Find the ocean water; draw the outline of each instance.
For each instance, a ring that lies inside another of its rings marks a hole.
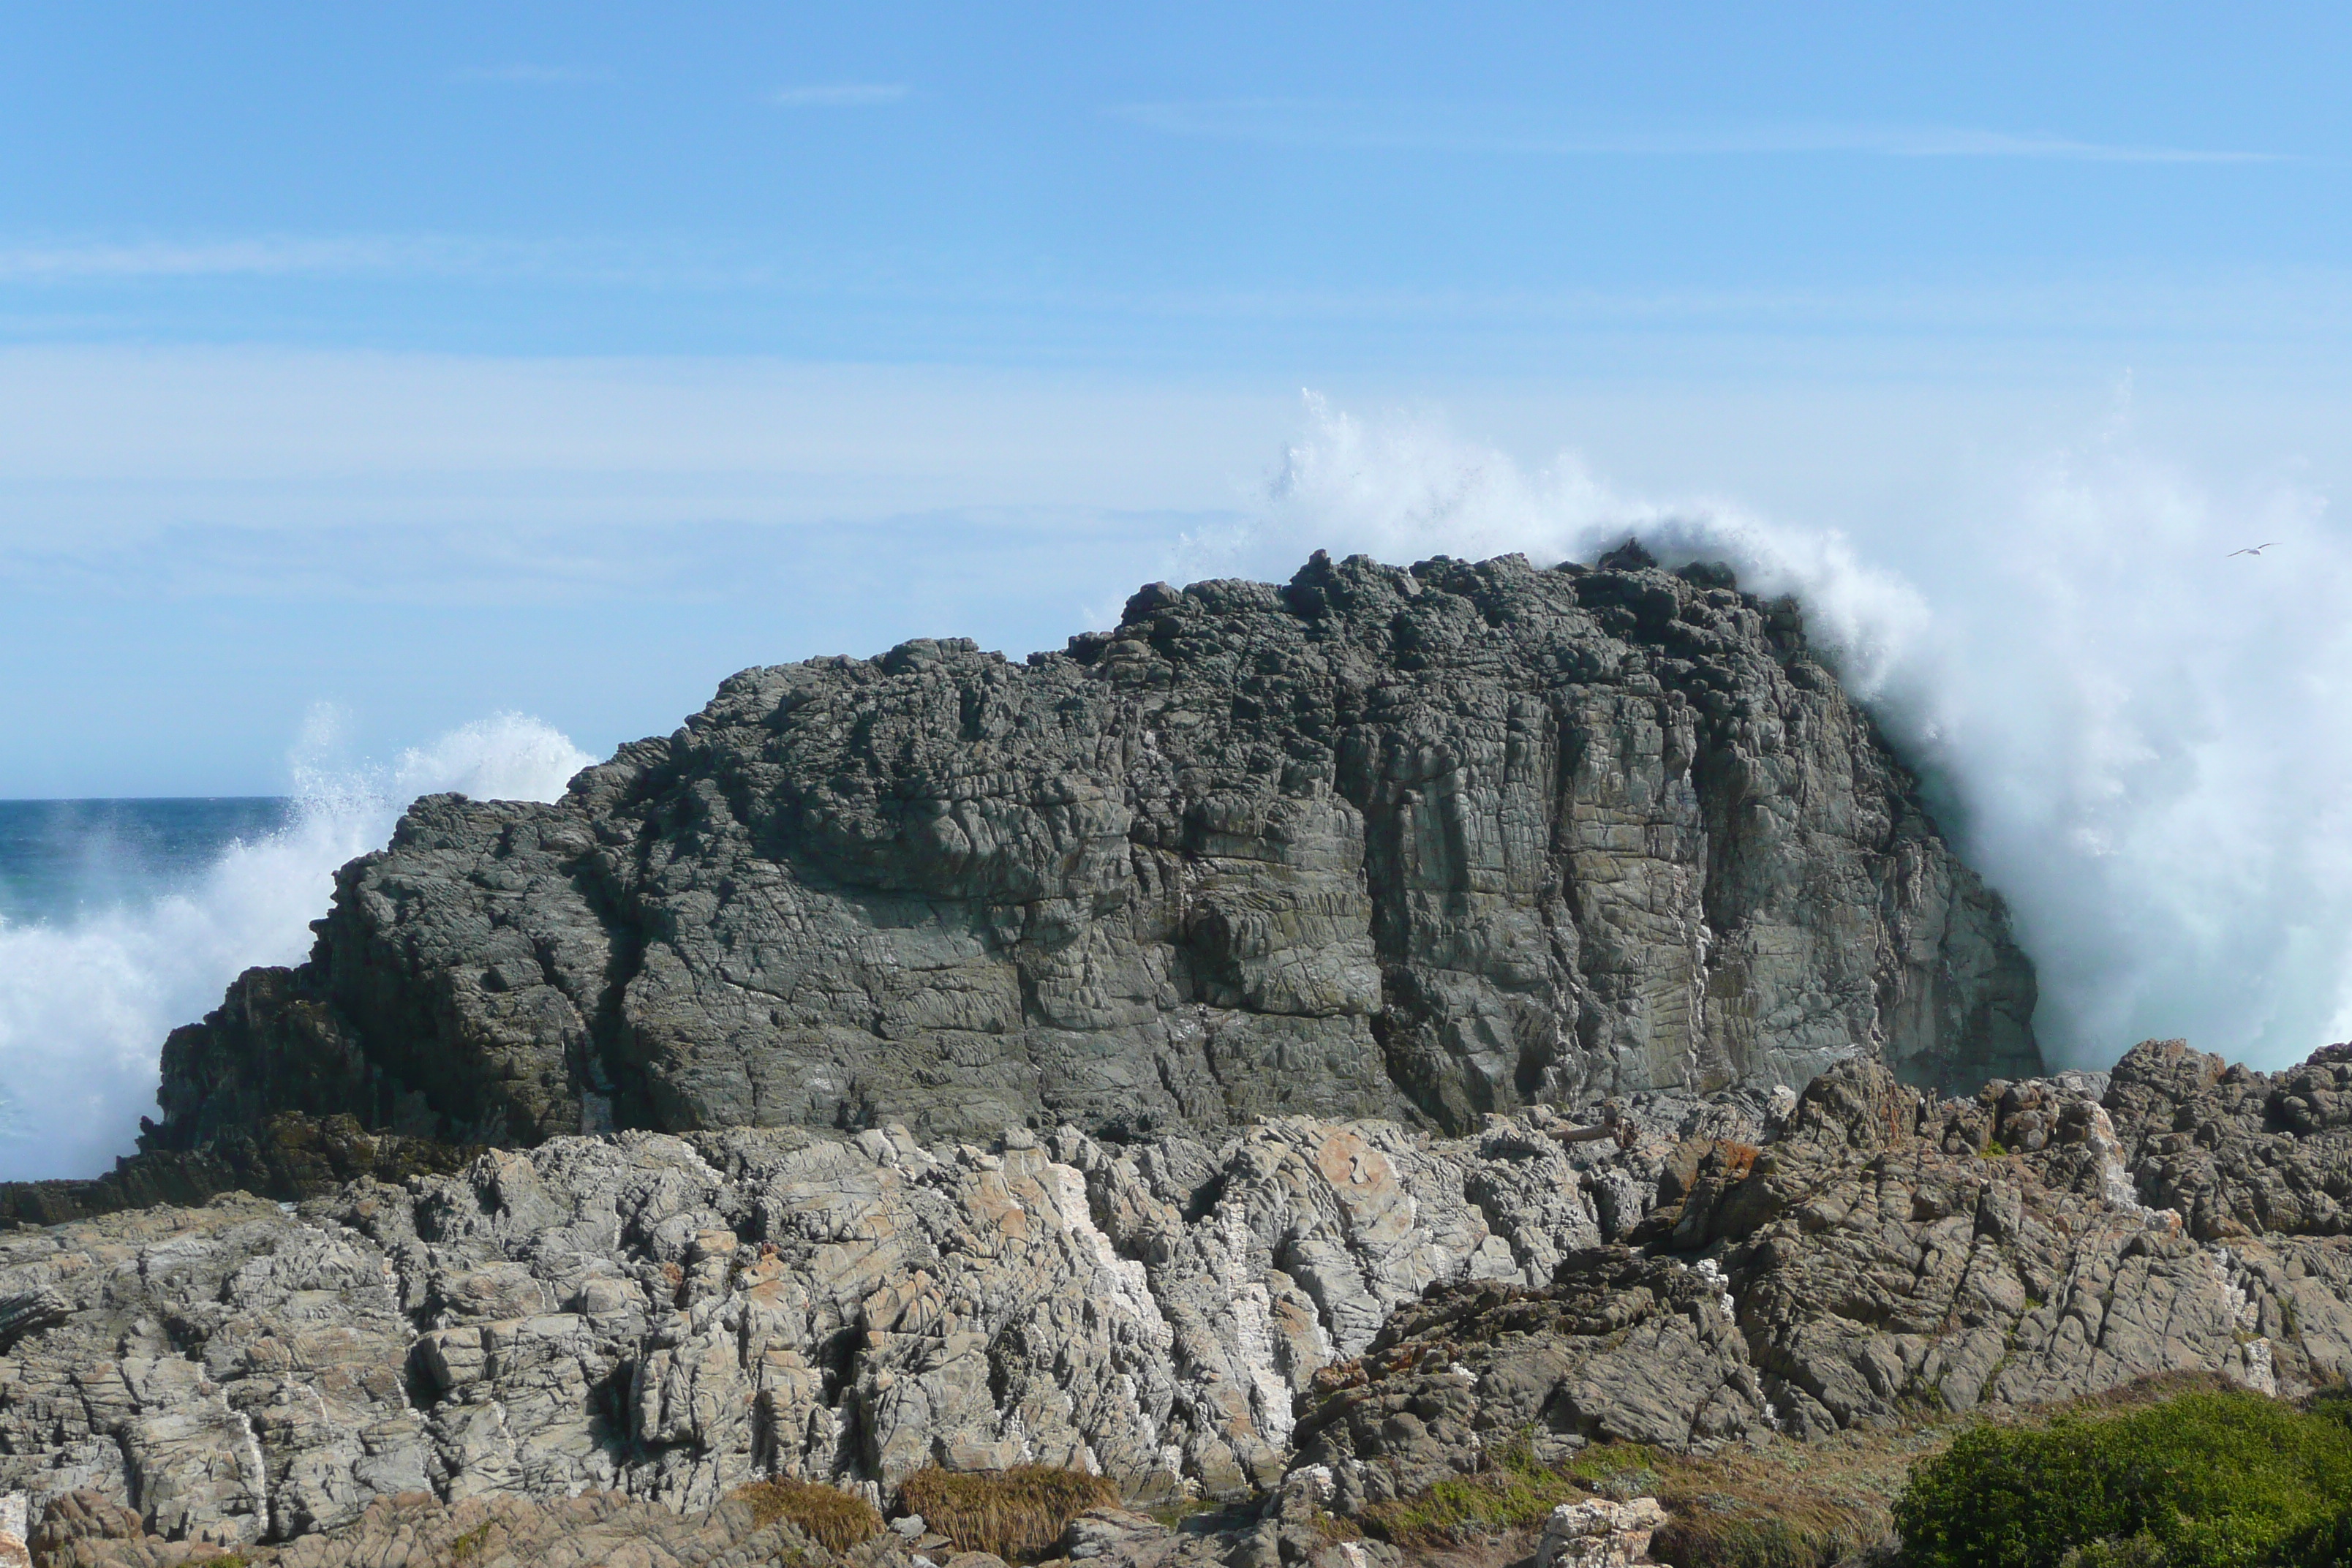
[[[283,832],[297,805],[291,796],[86,800],[0,800],[0,925],[68,924],[109,910],[146,905],[164,895],[192,890],[224,854]]]
[[[313,941],[309,923],[328,910],[337,867],[385,843],[404,807],[421,794],[451,789],[478,798],[554,800],[572,774],[593,760],[551,727],[520,715],[502,714],[465,726],[383,765],[295,766],[289,795],[240,800],[0,802],[0,1179],[94,1176],[134,1148],[140,1117],[154,1114],[161,1046],[170,1031],[216,1008],[227,984],[248,966],[300,963]]]

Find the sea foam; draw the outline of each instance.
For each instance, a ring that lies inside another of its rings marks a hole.
[[[1963,853],[2008,900],[2042,984],[2037,1029],[2052,1066],[2105,1067],[2140,1038],[2186,1037],[2198,1047],[2273,1069],[2352,1034],[2352,542],[2327,519],[2325,498],[2275,479],[2219,485],[2141,447],[2122,414],[1995,478],[1947,516],[1893,516],[1850,533],[1791,523],[1720,497],[1648,499],[1614,489],[1573,453],[1535,468],[1424,416],[1352,417],[1309,395],[1306,421],[1248,523],[1187,538],[1175,564],[1191,576],[1286,574],[1308,550],[1360,551],[1391,562],[1523,552],[1538,565],[1580,559],[1635,534],[1665,563],[1727,560],[1750,590],[1799,596],[1812,635],[1909,763]],[[2260,556],[2230,552],[2273,541]]]
[[[226,984],[247,966],[299,963],[312,942],[308,923],[327,910],[337,867],[385,843],[402,809],[418,795],[451,789],[475,797],[552,800],[590,758],[548,724],[507,713],[463,726],[383,768],[328,768],[309,761],[295,766],[296,805],[284,829],[229,846],[192,886],[142,901],[127,900],[64,921],[0,926],[0,1180],[98,1175],[133,1147],[139,1117],[154,1112],[160,1047],[169,1031],[217,1007]]]

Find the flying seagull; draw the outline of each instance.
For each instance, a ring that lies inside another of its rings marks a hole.
[[[2261,545],[2239,550],[2229,552],[2224,559],[2241,555],[2251,555],[2259,556],[2262,552],[2280,542],[2268,542]]]

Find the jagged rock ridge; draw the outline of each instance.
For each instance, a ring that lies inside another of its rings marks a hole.
[[[365,1179],[295,1209],[244,1195],[0,1236],[0,1489],[31,1492],[35,1515],[78,1489],[133,1511],[155,1537],[282,1541],[358,1528],[373,1499],[426,1494],[444,1504],[609,1490],[691,1511],[710,1509],[734,1483],[772,1472],[889,1492],[920,1464],[986,1468],[1027,1459],[1100,1468],[1139,1501],[1193,1491],[1288,1497],[1304,1473],[1324,1474],[1342,1511],[1480,1466],[1490,1447],[1530,1433],[1542,1454],[1629,1437],[1676,1448],[1853,1428],[1920,1411],[2049,1401],[2189,1370],[2291,1394],[2352,1374],[2352,1063],[2322,1059],[2273,1077],[2230,1068],[2169,1042],[2142,1046],[2113,1073],[1991,1085],[1972,1100],[1929,1100],[1874,1063],[1842,1063],[1803,1093],[1641,1094],[1622,1106],[1627,1140],[1562,1144],[1549,1107],[1488,1118],[1475,1137],[1444,1142],[1385,1122],[1273,1119],[1214,1145],[1169,1136],[1125,1145],[1013,1128],[994,1146],[924,1144],[898,1127],[843,1138],[801,1129],[560,1138],[394,1186]]]
[[[1661,571],[1633,545],[1591,568],[1432,560],[1409,570],[1318,555],[1286,586],[1230,581],[1142,590],[1118,627],[1017,665],[954,639],[738,674],[676,735],[628,744],[551,805],[426,797],[405,816],[390,847],[346,867],[309,963],[241,978],[219,1012],[172,1037],[152,1150],[187,1150],[289,1110],[447,1142],[531,1142],[580,1130],[905,1124],[926,1137],[1069,1123],[1112,1137],[1237,1125],[1258,1114],[1379,1115],[1465,1130],[1484,1111],[1609,1091],[1802,1083],[1836,1060],[1872,1056],[1914,1081],[1954,1089],[2036,1071],[2032,979],[1999,901],[1951,852],[1865,717],[1808,650],[1794,604],[1739,594],[1721,567]]]

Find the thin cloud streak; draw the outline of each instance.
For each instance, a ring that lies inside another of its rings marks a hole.
[[[430,279],[488,288],[521,283],[606,289],[688,289],[831,301],[914,311],[960,310],[1066,318],[1076,311],[1156,321],[1409,324],[1471,330],[1698,330],[1801,333],[1867,328],[1937,336],[2001,331],[2066,337],[2155,331],[2306,340],[2352,331],[2352,268],[2214,267],[2192,271],[1924,278],[1843,286],[1263,289],[1040,287],[1034,280],[955,270],[895,254],[776,254],[676,241],[576,238],[528,241],[449,235],[257,236],[181,238],[15,237],[0,233],[0,292],[20,306],[52,289],[110,289],[131,301],[147,288],[174,284],[303,279],[396,281]],[[120,318],[20,312],[0,315],[0,330],[36,334],[121,330]]]
[[[250,276],[382,274],[449,276],[530,269],[541,248],[432,237],[337,237],[257,236],[207,240],[93,241],[0,245],[0,283]]]
[[[612,81],[614,73],[607,68],[518,63],[504,66],[458,68],[446,74],[450,82],[530,85],[588,85]]]
[[[124,239],[96,237],[0,239],[0,286],[256,278],[436,279],[487,283],[516,279],[600,287],[710,289],[817,288],[835,274],[782,267],[772,259],[709,249],[681,242],[581,238],[527,240],[432,234],[315,236],[265,234],[246,236]]]
[[[1241,100],[1117,105],[1107,111],[1118,118],[1168,134],[1306,147],[1574,156],[1734,156],[1843,153],[1902,158],[2013,159],[2123,163],[2235,164],[2289,162],[2281,154],[2094,142],[2044,133],[2015,133],[1969,128],[1811,125],[1755,126],[1654,132],[1581,132],[1532,116],[1444,105],[1356,103],[1287,100]]]
[[[770,102],[785,107],[868,107],[893,104],[905,100],[909,95],[909,88],[904,84],[836,83],[807,85],[780,89],[771,95]]]

